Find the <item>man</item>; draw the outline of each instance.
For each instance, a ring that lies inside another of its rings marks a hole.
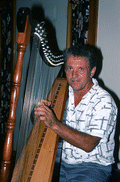
[[[117,109],[113,99],[109,94],[99,86],[97,80],[93,78],[96,71],[97,60],[97,56],[95,50],[92,46],[86,45],[81,46],[75,45],[68,49],[65,53],[65,67],[66,77],[69,84],[69,88],[68,97],[65,110],[64,115],[63,123],[59,122],[55,115],[53,113],[46,105],[47,102],[48,106],[50,103],[46,101],[37,108],[35,110],[35,114],[39,116],[41,121],[42,119],[45,124],[60,136],[63,140],[62,155],[61,162],[60,177],[59,182],[76,182],[80,181],[84,182],[105,182],[108,178],[112,169],[111,165],[114,163],[114,159],[113,155],[115,142],[114,141],[115,128],[116,124]]]

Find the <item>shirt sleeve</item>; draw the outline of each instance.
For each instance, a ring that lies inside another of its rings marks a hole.
[[[89,111],[87,118],[86,133],[91,135],[93,136],[97,136],[104,139],[108,140],[110,134],[114,132],[115,132],[116,122],[117,112],[117,108],[113,99],[109,96],[110,97],[101,97],[97,99],[97,102],[94,102],[94,104],[92,108]]]

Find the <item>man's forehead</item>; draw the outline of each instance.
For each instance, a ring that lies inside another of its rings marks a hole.
[[[89,62],[87,58],[82,56],[76,56],[70,55],[69,57],[68,55],[67,63],[72,62],[70,61],[75,62],[76,62],[80,63],[85,62],[88,64]]]

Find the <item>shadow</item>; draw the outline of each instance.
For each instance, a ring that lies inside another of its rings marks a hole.
[[[45,17],[44,12],[44,10],[41,5],[35,5],[37,4],[33,5],[31,9],[32,19],[32,31],[33,33],[36,26],[38,22],[39,23],[43,21],[45,21],[45,25],[44,25],[46,33],[47,33],[47,38],[51,51],[51,52],[56,53],[60,52],[57,42],[56,36],[56,32],[54,27],[52,23],[49,19]]]
[[[95,50],[97,54],[98,58],[97,63],[97,68],[96,72],[94,76],[94,78],[96,78],[100,86],[110,94],[114,100],[118,109],[117,120],[116,124],[115,137],[114,136],[115,140],[115,144],[114,155],[115,162],[112,166],[112,172],[110,177],[109,182],[114,182],[114,181],[118,182],[120,178],[120,172],[117,166],[117,165],[119,161],[119,143],[120,127],[120,101],[118,97],[113,91],[106,87],[102,79],[99,78],[100,73],[101,73],[103,62],[103,56],[101,50],[99,48],[95,48]]]
[[[118,155],[119,149],[119,142],[120,128],[120,101],[116,94],[111,90],[106,87],[102,79],[98,79],[98,81],[99,85],[109,93],[110,93],[110,94],[113,98],[115,102],[118,109],[117,120],[116,126],[115,139],[115,149],[114,153],[115,161],[115,165],[112,167],[117,168],[117,164],[119,161]]]
[[[94,76],[94,78],[96,78],[100,86],[110,94],[113,98],[115,102],[118,109],[117,120],[116,126],[115,137],[115,151],[114,149],[115,164],[113,166],[114,169],[117,169],[117,164],[119,161],[119,157],[118,159],[119,153],[118,154],[119,150],[119,143],[120,127],[120,101],[118,97],[113,91],[106,87],[102,79],[99,78],[100,73],[101,73],[103,62],[103,56],[101,50],[99,48],[95,47],[95,50],[98,58],[97,61],[97,68],[96,72]]]
[[[100,48],[96,47],[93,46],[93,47],[95,50],[97,58],[96,67],[96,74],[95,72],[94,78],[98,79],[99,76],[101,72],[103,63],[103,56]]]

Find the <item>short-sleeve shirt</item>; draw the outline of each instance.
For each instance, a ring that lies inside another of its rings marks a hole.
[[[83,132],[90,135],[99,137],[101,138],[99,144],[90,152],[86,152],[83,150],[70,144],[67,141],[63,140],[62,156],[62,160],[69,164],[78,164],[84,162],[92,162],[104,165],[108,165],[114,163],[114,156],[113,156],[115,144],[114,138],[116,125],[117,109],[116,105],[113,99],[109,93],[100,87],[96,79],[92,79],[93,83],[92,87],[86,95],[85,94],[79,104],[75,107],[74,102],[74,97],[73,90],[71,86],[69,86],[69,92],[65,110],[64,114],[63,123],[64,123],[70,127],[80,132]]]

